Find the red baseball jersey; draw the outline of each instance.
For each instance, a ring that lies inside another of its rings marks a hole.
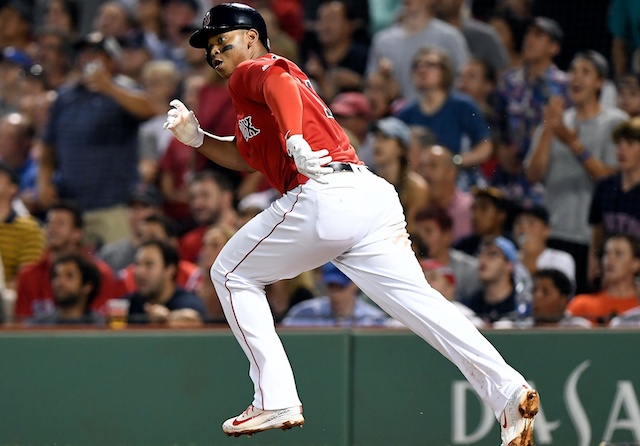
[[[314,150],[327,149],[334,162],[345,162],[361,164],[346,134],[335,120],[331,111],[314,90],[309,79],[293,62],[273,54],[268,54],[259,58],[240,63],[229,79],[229,87],[237,116],[236,143],[240,154],[249,166],[263,173],[272,187],[283,193],[309,180],[298,172],[293,159],[287,155],[284,137],[272,112],[267,105],[263,89],[265,79],[271,66],[277,65],[287,71],[297,82],[301,97],[303,109],[302,124],[304,138]]]

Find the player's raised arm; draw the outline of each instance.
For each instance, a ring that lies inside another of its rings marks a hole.
[[[170,130],[178,140],[184,144],[195,148],[206,157],[217,164],[227,168],[239,171],[255,171],[242,158],[237,149],[234,136],[217,136],[204,131],[200,126],[198,121],[193,111],[189,110],[180,100],[174,99],[169,103],[172,107],[168,112],[164,128]]]

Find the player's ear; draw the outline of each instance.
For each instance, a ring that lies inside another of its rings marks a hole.
[[[246,33],[245,35],[247,39],[247,48],[249,48],[255,44],[259,39],[259,37],[258,32],[254,29],[249,29]]]

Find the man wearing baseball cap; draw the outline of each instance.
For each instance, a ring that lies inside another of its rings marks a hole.
[[[529,149],[531,139],[534,129],[543,119],[543,108],[551,97],[558,96],[568,102],[567,75],[554,64],[553,60],[560,53],[563,34],[561,27],[553,19],[545,17],[536,17],[531,24],[525,36],[522,49],[523,66],[505,72],[499,85],[498,92],[501,98],[502,109],[497,111],[497,116],[507,116],[506,124],[510,142],[516,148],[521,160],[525,156]]]

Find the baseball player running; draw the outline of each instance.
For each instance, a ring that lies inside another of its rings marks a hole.
[[[502,446],[532,445],[534,415],[538,412],[539,397],[519,372],[508,365],[497,351],[455,307],[428,284],[410,245],[401,204],[393,186],[371,172],[359,160],[346,135],[333,117],[331,111],[314,91],[308,78],[294,63],[270,52],[265,21],[255,9],[239,3],[225,3],[211,8],[204,17],[203,26],[190,37],[190,46],[205,49],[206,60],[218,74],[227,79],[237,117],[236,136],[216,136],[203,131],[193,113],[177,100],[172,101],[165,125],[177,138],[220,165],[241,171],[260,171],[283,196],[242,227],[225,246],[211,268],[211,277],[221,301],[227,321],[250,363],[249,373],[254,385],[253,401],[244,412],[223,422],[222,429],[226,434],[237,436],[277,428],[287,429],[305,423],[290,364],[276,331],[264,289],[267,284],[292,277],[331,261],[392,317],[402,322],[455,364],[469,381],[480,397],[490,405],[501,425]]]

